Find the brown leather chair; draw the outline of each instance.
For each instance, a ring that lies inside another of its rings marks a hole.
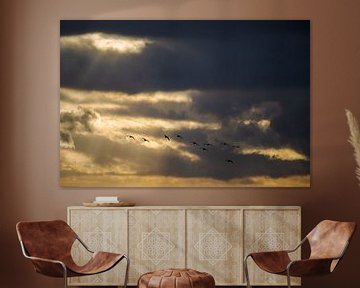
[[[343,256],[356,229],[356,223],[352,222],[341,222],[328,220],[324,220],[317,225],[301,242],[297,247],[291,250],[281,251],[275,251],[251,253],[244,258],[244,269],[247,287],[251,287],[249,280],[247,261],[250,256],[258,266],[263,270],[270,273],[282,275],[286,275],[287,279],[288,287],[291,288],[290,276],[299,277],[321,275],[328,274],[334,271],[335,268]],[[310,246],[311,252],[309,259],[305,259],[292,261],[288,254],[297,250],[297,249],[308,240]]]
[[[36,271],[46,276],[64,278],[64,286],[67,287],[67,277],[71,277],[86,276],[101,273],[109,270],[119,263],[122,259],[126,259],[127,263],[125,275],[124,288],[126,288],[128,276],[129,258],[124,254],[120,254],[105,252],[94,252],[89,249],[67,223],[61,220],[56,220],[52,221],[28,222],[21,222],[17,223],[16,228],[22,251],[25,257],[30,259]],[[91,258],[84,266],[78,266],[74,261],[71,255],[71,249],[73,244],[77,239],[84,247],[88,251],[92,254]]]

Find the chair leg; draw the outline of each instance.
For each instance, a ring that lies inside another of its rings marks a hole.
[[[289,269],[287,269],[287,280],[288,288],[291,288],[291,281]]]
[[[247,255],[244,259],[244,270],[245,276],[247,287],[247,288],[251,288],[249,277],[248,269],[247,260],[248,259],[250,255]]]
[[[128,280],[129,268],[130,260],[125,254],[124,258],[126,259],[126,270],[125,275],[124,284],[123,288],[127,288],[127,284]]]
[[[64,288],[67,288],[68,287],[67,282],[67,271],[66,266],[62,264],[62,266],[64,271],[63,275],[64,275],[63,279],[64,277]]]

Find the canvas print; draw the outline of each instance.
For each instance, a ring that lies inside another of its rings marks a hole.
[[[305,21],[135,21],[61,20],[60,25],[60,185],[66,187],[310,187],[310,22]]]

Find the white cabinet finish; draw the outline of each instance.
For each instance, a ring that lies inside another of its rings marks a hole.
[[[146,272],[167,268],[182,268],[186,267],[207,272],[213,275],[217,285],[245,285],[245,279],[243,273],[243,258],[247,253],[268,250],[275,250],[293,248],[300,242],[301,232],[301,207],[287,206],[213,206],[209,207],[201,206],[162,206],[156,207],[148,206],[122,208],[104,208],[68,207],[68,221],[70,225],[87,244],[94,250],[110,251],[128,254],[131,260],[130,265],[129,285],[136,285],[140,275]],[[103,274],[88,277],[74,278],[69,281],[69,285],[122,285],[125,265],[123,263],[117,267]],[[251,283],[255,285],[286,285],[286,278],[264,273],[249,261]],[[87,260],[86,254],[79,245],[74,245],[73,252],[74,258],[81,263]],[[300,258],[300,251],[293,257]],[[301,284],[296,278],[294,284]]]

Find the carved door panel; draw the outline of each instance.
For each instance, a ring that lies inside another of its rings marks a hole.
[[[244,211],[244,254],[247,255],[248,253],[255,252],[281,250],[291,249],[296,247],[299,244],[301,235],[300,226],[300,210],[296,209],[263,209],[253,210],[249,209]],[[286,285],[286,277],[267,273],[258,268],[250,258],[249,261],[249,274],[251,285]],[[301,283],[299,278],[292,278],[292,284],[296,285]],[[291,257],[294,258],[299,259],[301,255],[300,249]]]
[[[127,253],[127,217],[125,209],[69,209],[68,220],[69,224],[89,248],[94,251],[102,251],[120,253]],[[91,276],[69,278],[69,285],[94,285],[98,286],[111,285],[122,285],[124,280],[125,268],[125,261],[121,261],[117,266],[107,272]],[[90,258],[89,251],[88,253],[77,240],[72,249],[72,255],[76,263],[83,264],[87,262]]]
[[[245,207],[240,206],[228,209],[224,207],[215,208],[209,207],[178,207],[114,208],[94,208],[72,207],[68,209],[68,221],[71,226],[91,249],[122,253],[127,253],[131,259],[129,281],[129,285],[136,285],[140,275],[147,272],[167,268],[182,268],[186,267],[208,272],[214,276],[217,285],[244,285],[243,264],[243,257],[251,252],[271,250],[279,250],[293,248],[299,243],[301,235],[301,210],[297,207]],[[87,277],[69,278],[69,285],[103,286],[110,285],[122,285],[126,266],[125,261],[113,269],[104,273]],[[286,277],[279,276],[263,272],[249,259],[250,280],[253,285],[263,285],[274,286],[286,284]],[[75,242],[72,252],[75,261],[80,264],[85,263],[89,258],[89,253]],[[292,284],[297,285],[301,283],[299,279],[294,279]],[[300,259],[300,250],[292,257]]]
[[[242,248],[242,210],[209,210],[187,210],[187,266],[200,271],[204,271],[213,275],[217,285],[238,285],[242,283],[242,261],[243,257]]]
[[[185,210],[147,209],[135,209],[129,211],[129,254],[131,261],[130,277],[129,279],[131,284],[136,284],[140,275],[146,272],[168,268],[185,268]]]

